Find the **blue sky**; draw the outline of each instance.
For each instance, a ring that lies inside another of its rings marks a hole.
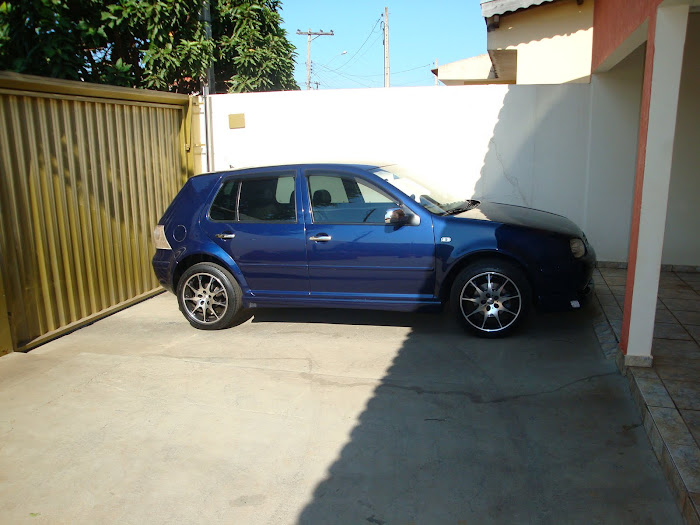
[[[391,86],[423,86],[434,85],[434,77],[430,72],[436,59],[442,64],[477,55],[486,52],[486,27],[480,9],[479,0],[437,0],[433,2],[413,0],[283,0],[281,15],[290,40],[297,48],[297,64],[295,77],[300,87],[305,90],[307,36],[296,35],[296,30],[334,32],[334,36],[320,36],[311,43],[312,83],[319,82],[319,89],[383,87],[383,64],[384,56],[381,20],[385,7],[389,7]]]

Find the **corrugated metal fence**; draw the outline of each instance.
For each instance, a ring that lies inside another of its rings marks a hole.
[[[11,344],[15,350],[24,350],[159,291],[150,264],[153,249],[150,231],[191,172],[191,166],[187,96],[52,80],[2,73],[0,77],[0,273],[0,355]]]

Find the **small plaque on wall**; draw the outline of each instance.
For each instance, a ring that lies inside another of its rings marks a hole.
[[[245,128],[245,114],[228,114],[229,124],[229,129],[236,129]]]

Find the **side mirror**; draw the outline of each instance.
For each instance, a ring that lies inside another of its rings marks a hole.
[[[399,208],[393,208],[386,211],[385,216],[385,223],[391,225],[400,225],[404,224],[408,222],[409,218],[406,214],[403,209]]]

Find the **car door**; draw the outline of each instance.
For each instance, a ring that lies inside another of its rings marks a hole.
[[[411,302],[435,299],[435,245],[431,218],[425,216],[415,224],[398,226],[385,224],[385,215],[388,210],[403,206],[400,200],[381,187],[377,182],[356,173],[313,168],[305,170],[307,207],[305,214],[307,225],[306,239],[309,270],[309,282],[311,297],[364,302],[368,301]]]
[[[202,227],[208,236],[228,253],[238,265],[252,293],[258,297],[278,297],[308,295],[308,279],[303,214],[297,205],[296,170],[280,171],[261,170],[243,175],[235,175],[223,180],[208,212],[202,222]]]

